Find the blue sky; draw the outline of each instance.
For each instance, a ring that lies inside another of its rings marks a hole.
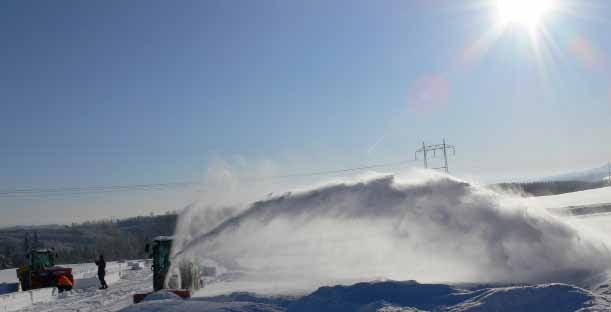
[[[607,139],[611,131],[610,27],[611,5],[603,1],[562,1],[561,8],[545,16],[544,33],[533,40],[523,27],[515,26],[495,35],[481,50],[476,47],[497,24],[494,1],[182,1],[178,2],[158,1],[8,1],[0,3],[0,189],[111,185],[201,180],[211,159],[273,162],[277,173],[306,172],[410,159],[421,142],[438,143],[444,137],[458,149],[451,161],[452,174],[485,182],[515,179],[597,166],[611,158],[611,147]],[[0,197],[0,225],[75,221],[178,209],[193,198],[185,191],[48,198]]]

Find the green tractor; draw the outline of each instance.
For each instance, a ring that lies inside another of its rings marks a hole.
[[[20,282],[22,290],[28,290],[49,287],[57,287],[60,276],[65,276],[69,280],[71,284],[74,284],[72,269],[55,265],[55,260],[58,254],[52,249],[40,248],[38,249],[31,249],[27,251],[25,262],[17,269],[17,276]]]
[[[158,236],[145,246],[145,252],[153,261],[151,268],[153,272],[153,288],[155,292],[164,289],[174,293],[183,298],[190,298],[191,292],[200,289],[203,285],[201,278],[202,274],[200,265],[192,261],[184,260],[178,263],[178,266],[172,266],[170,254],[172,249],[173,237],[165,236]],[[134,304],[142,301],[149,293],[134,294]]]

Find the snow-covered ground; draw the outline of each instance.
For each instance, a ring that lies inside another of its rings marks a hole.
[[[76,289],[66,294],[60,294],[54,301],[45,303],[39,303],[21,311],[33,312],[54,311],[77,311],[81,312],[92,311],[116,311],[125,307],[132,303],[132,295],[137,292],[148,292],[152,291],[152,272],[149,270],[128,270],[124,272],[122,279],[110,285],[108,289],[104,290],[99,290],[96,286],[83,289]]]
[[[557,195],[534,197],[528,198],[528,201],[533,203],[542,208],[547,208],[551,209],[556,208],[560,208],[572,206],[599,204],[611,203],[611,187],[604,187],[602,188],[594,189]]]
[[[107,265],[107,272],[106,279],[110,286],[108,290],[98,290],[99,284],[97,278],[97,267],[92,263],[80,264],[69,264],[64,266],[72,268],[75,279],[75,289],[68,293],[58,295],[55,291],[52,297],[41,300],[28,308],[17,311],[115,311],[131,304],[133,292],[148,292],[152,290],[152,271],[143,269],[139,270],[130,270],[126,263],[110,262]],[[0,283],[13,283],[18,281],[14,269],[0,271]],[[5,307],[9,311],[15,311],[11,306],[12,299],[7,297],[15,297],[13,293],[0,297],[0,311],[4,312]],[[8,300],[5,304],[3,300]],[[30,298],[24,293],[28,299]]]

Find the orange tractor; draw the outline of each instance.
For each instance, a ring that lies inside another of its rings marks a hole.
[[[17,269],[17,276],[20,282],[22,290],[27,290],[48,287],[57,287],[60,276],[65,276],[73,286],[74,282],[71,268],[55,266],[55,259],[57,255],[53,249],[31,249],[27,252],[25,263]]]

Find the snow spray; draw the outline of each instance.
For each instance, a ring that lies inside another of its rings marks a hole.
[[[420,170],[411,172],[407,177],[380,174],[356,181],[339,181],[307,190],[272,197],[252,203],[244,209],[186,209],[178,224],[175,257],[194,257],[212,260],[230,271],[242,272],[238,280],[255,282],[268,292],[287,284],[305,289],[349,281],[359,281],[376,279],[415,280],[426,282],[536,283],[545,282],[564,282],[582,285],[604,273],[609,267],[611,256],[603,240],[591,236],[577,226],[536,207],[529,207],[519,201],[502,200],[505,195],[440,173]]]

